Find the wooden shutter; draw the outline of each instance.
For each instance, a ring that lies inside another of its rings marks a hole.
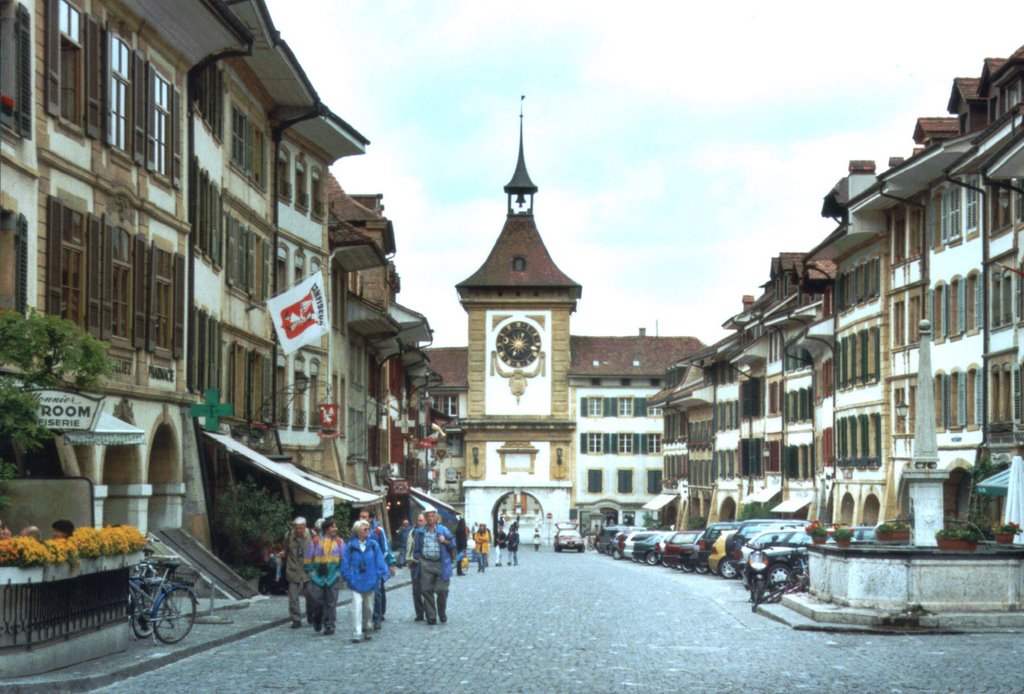
[[[244,120],[243,135],[244,133],[244,151],[243,155],[245,172],[251,175],[253,172],[254,126],[250,118],[247,115]]]
[[[147,263],[147,253],[146,240],[143,234],[137,234],[134,239],[133,288],[133,318],[132,345],[137,349],[145,348],[146,326],[146,315],[147,295],[146,291]]]
[[[984,274],[980,274],[976,276],[975,287],[975,304],[974,308],[975,314],[975,328],[979,330],[984,326],[984,314],[985,306],[984,301],[985,287],[986,283]]]
[[[27,218],[22,214],[18,214],[15,238],[15,257],[16,267],[15,274],[16,280],[14,306],[17,313],[24,313],[27,309],[28,287],[28,253],[29,239]]]
[[[963,427],[967,425],[967,373],[962,371],[958,373],[957,402],[957,425]]]
[[[246,247],[246,264],[245,271],[247,292],[251,295],[255,294],[256,247],[257,241],[254,231],[250,228],[245,229]]]
[[[211,204],[211,229],[210,231],[211,257],[215,265],[221,265],[222,261],[222,240],[221,236],[222,230],[222,219],[221,196],[218,188],[215,184],[211,183],[210,206]]]
[[[204,388],[219,388],[220,358],[219,348],[220,346],[220,331],[219,322],[210,316],[207,322],[207,330],[205,348],[203,359],[205,363]]]
[[[262,244],[262,276],[260,298],[262,301],[271,296],[270,283],[272,269],[273,255],[271,246],[268,240],[264,240]]]
[[[149,246],[149,254],[147,279],[148,283],[146,288],[148,298],[147,302],[146,321],[146,350],[154,353],[156,346],[156,329],[157,317],[155,313],[157,305],[157,290],[156,271],[159,261],[159,249],[154,243]]]
[[[64,212],[64,207],[61,201],[51,196],[48,201],[47,242],[47,293],[46,312],[52,316],[62,316],[62,236]]]
[[[634,398],[634,415],[636,416],[647,417],[647,398]]]
[[[235,256],[235,240],[234,236],[235,224],[232,216],[229,214],[224,218],[225,234],[225,247],[226,251],[225,264],[225,280],[228,286],[234,286],[234,276],[236,269],[234,260]]]
[[[604,433],[602,436],[602,453],[609,453],[614,452],[612,448],[612,441],[611,437],[612,435],[608,433]]]
[[[590,451],[588,449],[587,434],[582,432],[580,435],[580,450],[581,454],[586,454]]]
[[[617,415],[616,408],[616,400],[613,398],[604,398],[603,403],[603,413],[605,417],[613,417]]]
[[[967,281],[962,278],[957,281],[957,334],[962,334],[966,332],[966,297]]]
[[[262,385],[259,395],[259,410],[253,414],[261,420],[269,423],[272,419],[272,414],[269,410],[269,396],[272,392],[273,366],[270,356],[265,354],[262,359],[263,373]],[[337,430],[341,430],[340,422],[337,426]]]
[[[100,301],[100,338],[108,341],[112,333],[112,322],[113,306],[112,302],[113,286],[113,246],[116,230],[110,222],[108,216],[104,214],[103,227],[103,247],[101,263],[102,271]]]
[[[185,336],[185,294],[186,284],[185,257],[179,253],[174,255],[174,304],[173,327],[173,340],[172,355],[176,360],[184,356]]]
[[[132,84],[133,96],[133,103],[132,124],[133,128],[132,147],[133,161],[140,166],[146,166],[146,141],[148,118],[147,104],[148,76],[148,66],[142,53],[136,49],[133,54]]]
[[[948,429],[950,422],[950,379],[948,374],[940,374],[941,384],[941,428]]]
[[[145,105],[144,110],[146,125],[146,170],[154,171],[156,167],[157,134],[150,124],[156,101],[156,86],[157,74],[151,63],[147,62],[145,66]]]
[[[941,288],[941,293],[942,303],[941,307],[942,311],[942,320],[941,333],[943,337],[947,337],[950,333],[950,285],[946,285]]]
[[[974,416],[974,424],[981,424],[983,420],[984,400],[984,387],[985,369],[980,369],[975,372],[975,391],[973,395],[975,403]]]
[[[33,37],[29,12],[24,5],[18,4],[16,14],[16,35],[18,50],[17,56],[18,96],[16,113],[17,129],[21,136],[30,139],[32,132],[32,107],[34,99],[32,88],[31,79],[34,69],[31,57],[31,49]]]
[[[1019,422],[1021,418],[1021,371],[1019,365],[1014,365],[1012,369],[1012,397],[1013,419],[1015,422]]]
[[[580,416],[583,417],[588,416],[589,412],[588,409],[588,397],[580,397]]]
[[[170,91],[171,106],[170,110],[171,126],[167,144],[169,151],[166,161],[170,169],[169,173],[174,187],[181,187],[182,177],[182,132],[181,121],[182,117],[181,96],[180,90],[175,86]]]
[[[59,0],[46,0],[46,15],[45,38],[46,63],[45,68],[46,83],[45,88],[45,109],[51,116],[60,117],[60,102],[61,82],[60,77],[61,39],[59,25]]]
[[[86,15],[85,20],[85,99],[86,105],[84,122],[86,133],[91,138],[102,138],[104,131],[104,120],[103,113],[105,76],[104,71],[105,33],[98,19],[92,15]]]

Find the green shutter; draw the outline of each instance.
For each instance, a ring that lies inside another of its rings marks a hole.
[[[228,285],[231,286],[235,283],[235,275],[236,267],[234,257],[235,259],[235,224],[232,215],[225,215],[225,224],[225,278]]]
[[[588,397],[581,397],[580,402],[580,412],[579,416],[583,417],[588,416]]]
[[[619,451],[619,435],[614,433],[610,435],[610,439],[611,447],[608,452],[617,454]]]
[[[860,358],[861,362],[860,381],[862,383],[866,383],[868,379],[869,352],[868,347],[869,336],[867,330],[860,332]]]
[[[587,433],[580,433],[580,454],[588,454],[587,439]]]
[[[606,433],[602,435],[602,452],[606,454],[612,452],[613,450],[611,446],[611,434]]]
[[[612,417],[616,416],[616,398],[604,398],[603,411],[605,417]]]
[[[645,454],[646,452],[646,447],[643,442],[646,437],[640,434],[633,434],[632,436],[633,440],[632,445],[632,449],[634,453]]]
[[[647,398],[634,398],[634,412],[635,416],[647,416]]]

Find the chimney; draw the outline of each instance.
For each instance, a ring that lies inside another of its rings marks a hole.
[[[743,306],[743,310],[747,312],[754,302],[754,297],[751,295],[743,295],[742,300]]]
[[[640,329],[639,327],[639,336],[642,337],[646,337],[646,329],[645,327],[641,327]]]
[[[853,199],[875,182],[875,178],[876,166],[874,160],[851,160],[849,163],[848,190],[848,199]]]
[[[889,158],[888,164],[889,168],[893,168],[899,166],[905,161],[904,157],[898,156],[894,156]]]

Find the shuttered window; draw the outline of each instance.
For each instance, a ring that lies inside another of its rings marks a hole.
[[[662,488],[662,470],[647,470],[647,492],[650,494],[657,494],[661,492]]]
[[[617,470],[618,480],[618,493],[623,494],[633,494],[633,470]]]
[[[589,469],[587,472],[588,485],[587,489],[588,493],[598,494],[603,492],[603,470],[599,469]]]
[[[0,21],[0,92],[4,97],[4,103],[0,111],[0,123],[26,138],[30,138],[32,130],[32,108],[33,98],[31,82],[32,72],[31,52],[32,40],[31,20],[27,9],[23,4],[18,4],[12,21],[6,18]]]
[[[131,333],[133,288],[132,274],[133,245],[131,236],[124,228],[110,227],[109,234],[111,250],[110,254],[112,266],[111,275],[111,332],[113,336],[127,340]]]
[[[959,372],[957,375],[958,380],[957,389],[957,424],[960,428],[966,426],[968,421],[967,412],[967,401],[968,397],[967,386],[967,372]]]

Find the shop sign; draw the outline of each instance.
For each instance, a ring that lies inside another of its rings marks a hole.
[[[433,449],[437,447],[437,442],[435,439],[426,438],[418,440],[417,447],[421,449]]]
[[[390,480],[390,486],[392,495],[407,495],[409,492],[409,481],[402,479]]]
[[[37,400],[36,419],[39,426],[55,430],[84,431],[93,429],[101,410],[104,398],[57,390],[39,390],[31,392]]]
[[[332,403],[318,404],[318,413],[320,425],[323,429],[332,430],[336,428],[338,423],[338,413],[339,405]]]

